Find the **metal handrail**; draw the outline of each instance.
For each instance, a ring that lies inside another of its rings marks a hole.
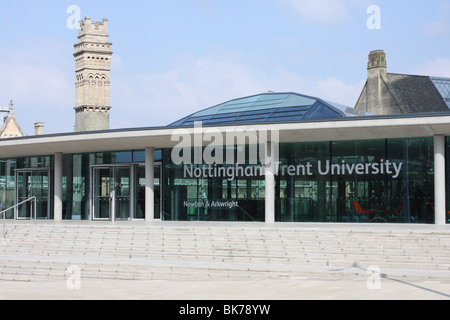
[[[6,212],[2,212],[3,217],[2,221],[3,219],[3,238],[0,240],[6,241]]]
[[[11,210],[15,209],[24,204],[31,201],[34,201],[34,204],[32,212],[30,216],[30,218],[32,218],[34,214],[34,218],[36,221],[37,217],[36,212],[37,212],[36,207],[37,198],[36,197],[32,197],[30,198],[25,200],[11,207],[0,212],[3,216],[3,219],[6,220],[6,213]]]
[[[242,212],[254,222],[256,222],[256,218],[255,220],[245,209],[238,205],[237,207],[242,210]]]
[[[34,204],[33,211],[30,215],[30,220],[32,217],[34,212],[34,217],[35,221],[37,219],[36,208],[37,199],[36,197],[32,197],[19,203],[11,207],[0,212],[0,215],[2,215],[3,225],[3,238],[0,240],[6,241],[6,213],[9,211],[14,209],[15,210],[20,206],[28,202],[33,201],[34,201]]]

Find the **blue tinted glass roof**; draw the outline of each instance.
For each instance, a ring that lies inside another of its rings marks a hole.
[[[430,77],[431,80],[437,89],[448,106],[450,109],[450,78],[444,78]]]
[[[336,118],[346,117],[348,115],[344,111],[346,107],[316,98],[294,93],[266,93],[232,100],[198,112],[192,115],[182,119],[169,126],[193,126],[195,121],[200,121],[206,125],[250,123],[289,122],[305,119]]]

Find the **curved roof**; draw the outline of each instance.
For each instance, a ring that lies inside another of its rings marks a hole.
[[[235,124],[252,123],[278,123],[298,121],[306,119],[340,118],[350,116],[346,112],[346,107],[316,98],[295,93],[266,93],[257,95],[236,99],[212,107],[198,112],[169,125],[174,127],[193,126],[195,121],[200,121],[205,125]]]

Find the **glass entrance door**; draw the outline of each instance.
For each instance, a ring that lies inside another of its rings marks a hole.
[[[111,220],[110,203],[110,191],[111,175],[110,168],[93,168],[94,194],[94,201],[93,220]]]
[[[49,170],[22,170],[16,171],[16,205],[34,197],[36,198],[36,213],[33,212],[34,205],[34,201],[27,202],[17,208],[17,219],[29,219],[33,218],[40,219],[49,219],[50,210],[49,209],[49,180]]]
[[[131,179],[131,166],[117,166],[115,167],[93,167],[93,220],[130,220],[130,210],[131,212],[130,201],[131,187],[130,183]]]

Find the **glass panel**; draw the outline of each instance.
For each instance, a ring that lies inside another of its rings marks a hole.
[[[447,137],[446,140],[447,145],[446,160],[446,175],[447,173],[446,181],[446,185],[447,203],[447,215],[446,220],[447,218],[447,224],[450,224],[450,137]]]
[[[369,141],[343,142],[332,142],[332,166],[330,172],[332,174],[333,194],[333,199],[336,199],[336,203],[332,208],[332,221],[345,222],[357,221],[360,222],[386,222],[387,220],[385,213],[386,207],[386,189],[387,177],[383,174],[372,174],[365,168],[371,168],[373,163],[381,163],[386,160],[385,153],[385,140],[373,140]],[[370,210],[373,212],[367,215],[355,210],[355,205],[365,210]],[[355,173],[358,166],[365,169],[360,173]]]
[[[232,122],[237,118],[235,117],[229,117],[231,118],[214,119],[209,120],[204,123],[206,124],[221,123]]]
[[[299,120],[301,119],[301,116],[273,116],[266,119],[267,122],[286,122],[290,121]]]
[[[110,197],[111,173],[109,168],[93,168],[94,179],[94,214],[93,216],[94,220],[101,219],[105,219],[109,220],[111,218],[110,213]]]
[[[17,204],[30,198],[31,196],[31,172],[17,172]],[[31,208],[29,204],[25,204],[27,205],[22,205],[17,208],[17,219],[31,219]]]
[[[7,182],[6,173],[6,160],[0,160],[0,211],[9,207],[4,206],[6,205]],[[1,216],[0,216],[1,219],[3,217]]]
[[[154,189],[155,205],[155,219],[161,219],[161,166],[159,165],[155,165],[155,174],[154,185],[155,191]]]
[[[132,161],[132,152],[115,152],[117,153],[112,153],[112,154],[113,160],[112,158],[113,163],[131,163]]]
[[[49,174],[47,170],[45,171],[31,170],[33,171],[17,171],[17,204],[27,200],[33,197],[36,197],[36,213],[32,214],[34,206],[34,202],[30,201],[22,205],[17,208],[17,219],[28,219],[32,218],[43,219],[49,219]]]
[[[306,119],[316,119],[329,118],[333,118],[342,117],[339,113],[326,106],[319,102],[317,102],[311,109],[311,111],[307,113],[304,117]]]
[[[135,212],[134,219],[145,219],[145,193],[146,193],[145,189],[146,185],[145,170],[145,166],[136,166],[135,169],[135,182],[136,180],[135,193],[136,197],[135,204]]]
[[[113,170],[114,172],[110,187],[115,191],[115,220],[128,220],[130,217],[130,181],[131,167],[115,167]]]
[[[323,222],[332,220],[329,212],[330,188],[330,178],[324,175],[320,175],[317,169],[319,165],[319,161],[324,162],[330,159],[330,142],[322,142],[320,143],[282,144],[280,148],[280,159],[281,163],[276,182],[276,220],[282,222]]]
[[[176,166],[171,163],[171,150],[167,149],[163,151],[164,164],[163,169],[163,181],[165,188],[163,188],[163,219],[177,221],[265,221],[264,176],[257,174],[245,177],[243,173],[247,168],[243,163],[242,172],[233,174],[227,172],[235,170],[235,166],[221,165],[214,166],[214,174],[203,175],[205,169],[201,166],[193,166],[194,176],[186,174],[184,165]],[[257,170],[252,170],[245,171],[253,173]]]
[[[111,219],[114,213],[114,220],[127,220],[130,218],[131,182],[131,167],[112,167],[108,168],[93,168],[94,180],[94,220],[107,220]],[[114,190],[114,203],[115,213],[111,212],[112,208],[111,203]]]
[[[237,118],[234,122],[233,120],[234,123],[244,122],[251,123],[262,122],[266,120],[269,115],[267,114],[265,115],[253,116],[249,116],[241,117]]]
[[[397,179],[390,181],[389,189],[391,194],[391,202],[388,209],[390,211],[389,220],[393,222],[418,223],[434,223],[434,144],[432,138],[416,138],[414,139],[398,139],[388,140],[387,146],[388,150],[388,157],[394,162],[403,162],[405,167],[401,176]],[[403,208],[396,209],[403,203]]]
[[[312,143],[282,144],[280,149],[281,163],[280,171],[277,177],[276,221],[292,221],[355,222],[434,223],[434,199],[433,138],[417,138],[410,139],[375,140],[365,141],[339,141],[330,143]],[[301,171],[294,174],[286,174],[291,166],[293,171],[300,166]],[[310,173],[304,168],[305,163],[311,167]]]
[[[145,151],[134,151],[133,154],[133,162],[136,163],[140,163],[138,162],[144,163],[145,161]]]
[[[6,209],[12,207],[16,202],[16,175],[14,170],[17,168],[17,160],[12,159],[6,161],[6,181],[5,179],[6,185],[6,196],[5,201],[3,204],[3,208]],[[7,218],[14,219],[15,215],[14,210],[12,210],[7,213]]]
[[[261,115],[265,115],[270,114],[279,109],[268,109],[264,110],[260,110],[248,111],[240,113],[240,116],[248,116]]]
[[[48,172],[34,171],[32,173],[31,180],[32,196],[36,197],[36,219],[48,219],[49,211],[49,181]]]
[[[446,78],[442,78],[430,77],[431,80],[434,84],[436,88],[439,92],[441,95],[443,99],[449,107],[450,109],[450,79]]]
[[[64,163],[64,171],[67,178],[67,197],[64,206],[66,209],[65,219],[74,220],[88,220],[91,218],[90,199],[91,188],[90,165],[95,163],[95,154],[78,154],[69,157],[73,160],[67,159]]]

